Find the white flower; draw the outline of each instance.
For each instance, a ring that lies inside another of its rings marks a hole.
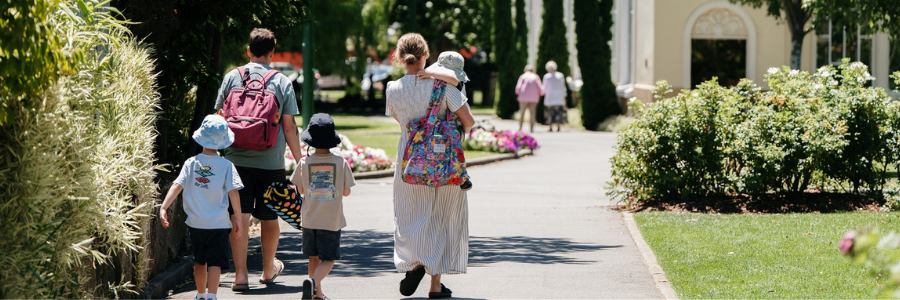
[[[813,87],[813,89],[817,90],[825,88],[824,87],[824,85],[820,83],[816,83]]]
[[[772,67],[771,66],[768,70],[769,75],[770,74],[774,74],[778,72],[778,68]]]
[[[860,83],[864,83],[866,80],[866,78],[861,76],[859,77],[857,77],[857,82]]]
[[[832,75],[826,67],[823,67],[819,68],[817,74],[815,75],[822,77],[829,77]]]
[[[792,70],[789,72],[789,76],[797,76],[799,74],[799,70]]]

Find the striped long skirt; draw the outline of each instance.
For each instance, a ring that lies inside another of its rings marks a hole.
[[[411,271],[418,266],[424,266],[427,274],[433,275],[444,274],[458,274],[465,273],[468,260],[468,218],[467,195],[457,186],[447,186],[436,188],[420,185],[411,185],[405,183],[395,175],[393,195],[394,199],[395,230],[394,235],[395,244],[394,251],[395,266],[399,272]]]

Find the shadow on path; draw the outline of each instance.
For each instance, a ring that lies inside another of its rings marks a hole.
[[[511,236],[507,237],[470,237],[469,246],[469,266],[477,266],[501,262],[509,262],[539,264],[587,264],[595,261],[573,259],[565,255],[577,252],[588,252],[623,247],[619,245],[593,245],[573,242],[567,239],[551,238],[540,238],[521,236]]]
[[[523,236],[510,236],[506,237],[470,237],[469,246],[469,266],[482,266],[494,263],[508,262],[538,264],[586,264],[594,261],[576,259],[568,256],[573,253],[597,251],[622,247],[621,245],[598,245],[579,243],[567,239],[553,238],[539,238]],[[342,230],[341,245],[341,260],[329,276],[348,277],[370,277],[396,273],[393,261],[393,233],[369,230]],[[302,254],[302,233],[293,231],[281,233],[277,256],[286,266],[281,276],[300,276],[305,277],[308,273],[308,256]],[[301,286],[284,285],[284,278],[278,278],[275,283],[267,286],[251,285],[251,290],[241,293],[247,295],[276,294],[292,294],[300,292]],[[259,238],[251,240],[249,247],[248,264],[251,282],[256,283],[261,272],[262,259]],[[183,292],[195,289],[193,283],[187,282],[174,292]],[[220,283],[221,288],[230,289],[233,278],[224,278]],[[233,272],[233,267],[224,271]]]

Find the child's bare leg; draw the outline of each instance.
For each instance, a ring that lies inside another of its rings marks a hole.
[[[196,262],[194,264],[194,272],[195,282],[196,288],[198,293],[202,294],[207,292],[207,264],[200,264]]]
[[[335,260],[318,260],[319,262],[313,276],[316,286],[316,293],[314,297],[323,297],[324,295],[322,288],[322,282],[326,276],[330,273],[335,263]]]
[[[217,266],[208,266],[207,287],[208,293],[217,294],[217,291],[219,283],[221,271],[221,267]]]

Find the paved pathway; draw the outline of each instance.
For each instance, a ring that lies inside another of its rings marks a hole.
[[[443,283],[454,291],[455,298],[489,299],[662,298],[620,214],[607,208],[611,204],[603,188],[609,177],[609,160],[615,140],[615,134],[589,132],[567,129],[560,133],[546,133],[543,125],[534,135],[542,146],[537,155],[470,168],[475,186],[469,193],[470,256],[468,274],[444,276]],[[325,294],[334,299],[379,299],[402,298],[398,291],[398,283],[404,277],[393,268],[391,178],[359,181],[351,196],[345,199],[345,214],[349,225],[344,230],[342,242],[342,259],[324,282]],[[271,287],[258,284],[251,278],[251,291],[235,295],[229,288],[234,273],[225,273],[219,295],[223,299],[298,299],[302,280],[306,277],[307,257],[300,253],[300,233],[285,224],[277,256],[286,263],[286,271]],[[250,274],[259,276],[261,260],[256,238],[251,244]],[[192,283],[170,297],[174,299],[192,299],[194,292]],[[427,298],[427,276],[413,297]],[[515,129],[516,123],[493,120],[500,129]]]

